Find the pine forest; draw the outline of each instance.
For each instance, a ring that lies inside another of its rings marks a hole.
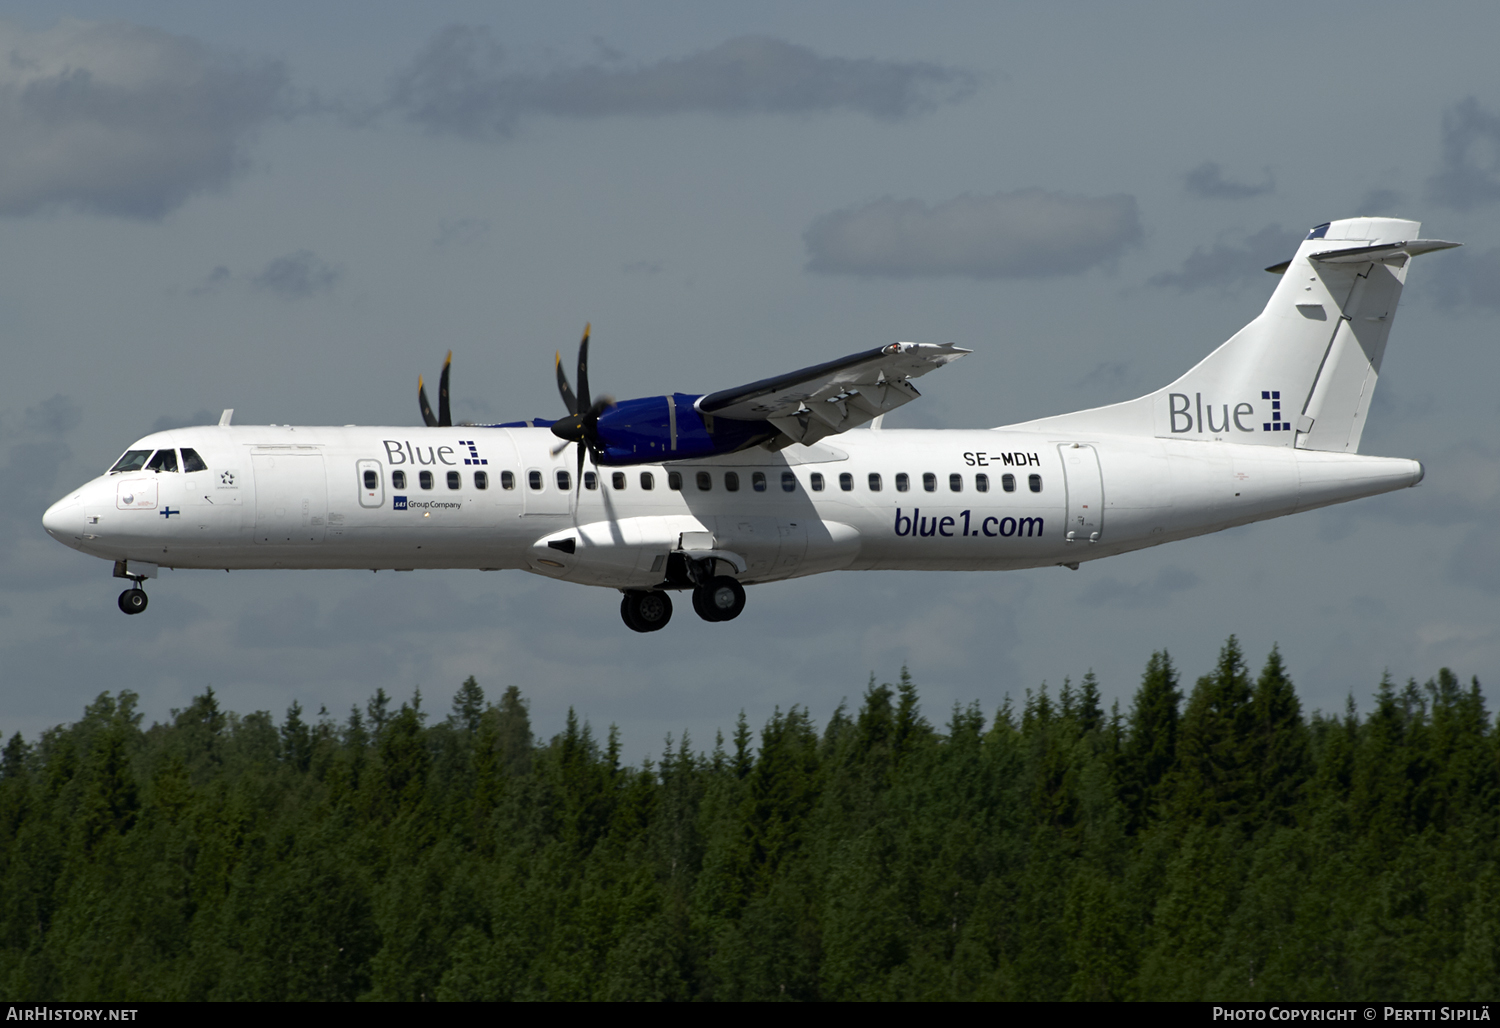
[[[923,712],[916,683],[875,684],[818,724],[803,706],[778,712],[756,733],[744,718],[710,745],[669,736],[658,760],[623,764],[617,735],[569,717],[554,735],[539,734],[517,686],[487,694],[472,677],[438,713],[420,693],[399,704],[382,692],[346,715],[225,711],[211,690],[147,728],[132,692],[99,695],[73,724],[5,743],[0,771],[0,998],[7,1000],[784,1000],[844,999],[1187,1000],[1500,1000],[1500,737],[1478,686],[1443,670],[1427,683],[1382,681],[1339,714],[1306,713],[1276,650],[1256,674],[1232,637],[1209,672],[1190,683],[1163,652],[1151,656],[1128,710],[1103,708],[1093,675],[992,707]]]

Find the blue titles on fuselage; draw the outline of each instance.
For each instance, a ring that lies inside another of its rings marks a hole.
[[[975,525],[971,510],[962,511],[956,516],[928,517],[920,514],[920,508],[913,508],[911,515],[905,515],[901,508],[896,508],[894,531],[897,537],[965,537],[974,536],[999,537],[1043,537],[1045,520],[1041,517],[986,516]]]

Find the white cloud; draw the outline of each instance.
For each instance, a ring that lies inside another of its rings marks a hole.
[[[880,277],[960,276],[978,279],[1033,278],[1077,273],[1113,260],[1141,241],[1142,233],[1135,198],[1127,195],[1088,197],[1034,188],[985,196],[964,195],[930,207],[920,200],[885,198],[818,217],[803,234],[809,253],[808,271]]]
[[[196,193],[224,187],[244,166],[243,148],[256,128],[275,113],[286,87],[286,72],[279,64],[244,60],[213,51],[195,39],[137,26],[64,20],[51,29],[34,33],[0,21],[0,150],[0,214],[24,215],[59,206],[108,215],[154,219],[162,217]]]

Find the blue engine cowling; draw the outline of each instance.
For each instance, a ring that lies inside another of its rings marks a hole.
[[[670,396],[658,396],[621,401],[599,415],[597,428],[601,449],[600,463],[618,466],[707,457],[736,451],[777,436],[778,430],[767,422],[738,420],[700,415],[693,405],[701,395],[675,393]]]

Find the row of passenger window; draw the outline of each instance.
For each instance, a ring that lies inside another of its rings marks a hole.
[[[742,486],[739,472],[726,471],[721,478],[726,492],[737,492]],[[697,491],[708,492],[714,488],[713,474],[700,470],[694,477]],[[769,486],[766,473],[757,471],[750,474],[750,489],[764,493]],[[559,491],[569,491],[572,487],[572,473],[559,468],[554,475]],[[784,492],[794,492],[798,481],[792,471],[782,471],[779,484]],[[424,490],[432,490],[435,484],[434,472],[424,470],[417,473],[417,485]],[[527,486],[534,491],[543,490],[543,473],[537,469],[527,472]],[[965,476],[959,473],[948,475],[948,489],[955,493],[965,491]],[[394,489],[406,489],[409,482],[404,470],[392,470],[390,483]],[[986,473],[973,475],[973,489],[981,493],[990,491],[991,481]],[[869,473],[865,481],[869,492],[881,492],[884,486],[881,473]],[[823,473],[814,472],[809,475],[809,488],[815,492],[825,491],[826,483]],[[845,471],[837,476],[840,491],[854,491],[855,476]],[[894,476],[895,491],[909,492],[912,484],[909,474],[899,473]],[[457,471],[447,471],[446,487],[452,491],[462,489],[462,474]],[[938,475],[928,472],[921,475],[923,491],[937,492]],[[627,488],[627,473],[616,471],[611,474],[611,486],[616,492]],[[1005,492],[1015,492],[1017,488],[1016,476],[1007,472],[1000,477],[1000,487]],[[667,480],[669,490],[680,491],[683,487],[682,472],[668,471]],[[599,475],[594,471],[585,471],[582,486],[591,491],[599,488]],[[639,488],[648,491],[654,489],[655,481],[652,471],[639,472]],[[489,487],[489,474],[484,471],[474,471],[473,486],[480,491]],[[514,472],[500,471],[501,489],[512,490],[517,486]],[[371,490],[379,487],[377,471],[367,470],[362,473],[365,488]],[[1027,483],[1030,492],[1039,493],[1043,490],[1042,475],[1030,474]]]

